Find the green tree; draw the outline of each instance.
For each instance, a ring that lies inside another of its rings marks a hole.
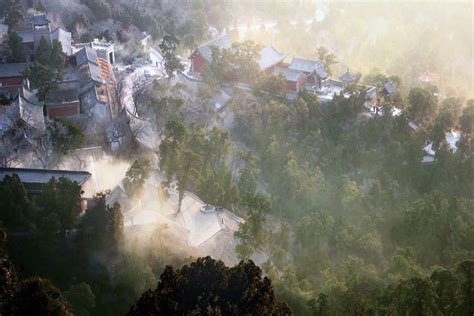
[[[202,157],[199,147],[193,148],[189,148],[189,142],[179,153],[178,160],[178,164],[176,172],[176,176],[178,193],[178,212],[182,211],[181,210],[181,204],[185,194],[185,191],[189,189],[191,182],[198,177],[199,173],[199,169],[202,165]]]
[[[419,124],[424,125],[428,124],[433,121],[436,116],[438,109],[437,99],[432,93],[427,90],[420,88],[414,88],[410,90],[408,98],[409,102],[409,106],[408,111],[414,120]]]
[[[243,41],[245,42],[233,43],[230,52],[231,63],[233,66],[233,71],[236,76],[238,81],[245,82],[251,84],[255,84],[260,76],[260,69],[257,61],[259,60],[262,46],[252,41]]]
[[[465,314],[472,314],[474,311],[474,260],[465,260],[457,265],[457,270],[461,277],[461,281],[463,300],[463,305],[462,309]]]
[[[240,239],[241,246],[235,247],[238,253],[243,250],[245,253],[240,253],[241,257],[247,259],[247,255],[250,250],[254,251],[262,248],[267,237],[264,227],[265,219],[265,215],[269,213],[271,209],[271,205],[267,198],[261,195],[244,195],[241,202],[248,215],[244,224],[240,224],[239,230],[233,234]]]
[[[202,73],[203,81],[207,84],[212,87],[219,87],[222,83],[226,81],[232,73],[233,68],[232,65],[232,59],[230,50],[226,49],[220,49],[211,45],[211,62],[206,65]]]
[[[111,17],[112,11],[111,5],[107,2],[103,0],[84,0],[85,5],[87,5],[91,10],[94,14],[97,19],[99,20],[103,20],[107,19]]]
[[[470,103],[472,104],[467,104],[464,108],[462,114],[460,118],[460,124],[461,130],[463,134],[474,134],[474,102]]]
[[[176,53],[179,43],[179,41],[174,34],[168,34],[163,37],[162,42],[158,45],[163,55],[164,63],[165,70],[169,78],[171,79],[176,71],[184,71],[184,66],[181,62]]]
[[[0,313],[3,315],[10,315],[10,307],[9,305],[17,289],[18,285],[18,279],[15,268],[8,255],[8,251],[7,247],[8,241],[8,237],[6,232],[0,225],[0,299],[2,300],[2,304],[0,307]]]
[[[38,95],[40,100],[43,101],[47,100],[48,96],[57,88],[58,83],[63,77],[64,59],[60,41],[54,40],[52,48],[43,37],[38,46],[35,56],[36,57],[35,62],[26,69],[25,74],[38,89]]]
[[[180,31],[183,37],[183,43],[185,47],[192,51],[196,48],[196,43],[200,43],[204,41],[209,27],[208,25],[206,13],[203,8],[199,8],[192,11],[192,13],[184,24]]]
[[[6,23],[10,29],[14,29],[23,19],[23,16],[21,2],[20,0],[0,0],[0,18],[4,18]]]
[[[165,186],[170,186],[174,175],[177,168],[179,150],[186,134],[186,130],[183,121],[175,117],[167,122],[165,127],[164,136],[160,144],[159,148],[160,170],[164,172],[166,177]]]
[[[50,65],[51,50],[51,46],[48,44],[47,40],[43,37],[42,37],[39,42],[38,46],[35,53],[35,60],[41,64],[46,65]]]
[[[146,159],[141,158],[136,160],[129,168],[126,173],[126,177],[123,181],[124,188],[128,195],[132,197],[139,197],[143,193],[145,181],[149,176],[153,169],[150,161]]]
[[[26,55],[23,47],[22,40],[22,39],[17,33],[13,31],[9,31],[7,37],[6,44],[7,42],[8,54],[8,58],[9,62],[16,63],[21,63],[26,61]]]
[[[312,299],[307,302],[308,307],[310,308],[313,316],[324,316],[329,315],[329,304],[328,297],[324,293],[320,293],[317,299]]]
[[[62,74],[64,68],[65,62],[65,58],[64,54],[62,50],[62,43],[57,40],[52,41],[52,46],[50,51],[50,55],[47,63],[52,67],[60,74]]]
[[[337,58],[335,54],[329,52],[327,48],[321,46],[321,47],[318,48],[317,53],[319,60],[322,64],[329,75],[330,77],[332,74],[331,65],[338,63]]]
[[[67,290],[63,293],[65,299],[70,307],[72,313],[77,316],[87,316],[91,314],[91,310],[95,307],[95,296],[90,286],[86,283],[81,283],[73,285]]]
[[[45,14],[47,13],[47,9],[46,8],[43,4],[41,0],[38,0],[37,5],[36,3],[35,10],[37,11]]]
[[[109,192],[99,192],[94,197],[94,203],[92,207],[88,209],[82,223],[82,236],[87,244],[93,245],[99,249],[110,248],[113,250],[117,248],[123,236],[123,217],[120,206],[117,202],[112,206],[106,205],[106,197]]]
[[[442,269],[437,269],[432,273],[430,278],[436,291],[438,307],[443,315],[455,315],[458,311],[460,305],[462,301],[462,297],[460,291],[460,285],[455,275],[448,270]]]
[[[436,303],[436,292],[430,279],[420,277],[416,277],[400,283],[394,290],[393,297],[394,304],[398,313],[402,315],[436,315],[440,313]]]
[[[72,315],[69,311],[60,290],[52,284],[49,280],[35,277],[26,280],[21,283],[20,288],[15,294],[12,301],[11,315],[53,315],[57,316],[68,315]]]
[[[55,216],[59,224],[59,228],[61,235],[64,235],[66,231],[73,228],[76,222],[77,218],[81,211],[81,198],[82,190],[79,184],[64,177],[57,179],[53,177],[50,181],[43,186],[41,194],[34,199],[35,203],[39,208],[38,217],[37,221],[40,222],[44,218],[50,216]]]
[[[262,277],[262,271],[252,261],[242,262],[237,266],[230,268],[226,267],[221,261],[216,261],[209,257],[199,259],[189,265],[175,271],[171,266],[166,267],[155,290],[149,290],[143,294],[136,304],[130,310],[128,315],[155,315],[159,314],[170,315],[193,314],[231,315],[290,315],[291,311],[287,305],[276,300],[270,280],[266,277]],[[204,277],[207,282],[202,282]]]
[[[56,89],[57,85],[55,78],[55,74],[53,69],[49,65],[45,65],[35,62],[28,67],[25,74],[38,89],[38,96],[41,101],[46,101],[51,92]]]
[[[6,228],[12,229],[13,228],[22,228],[27,226],[32,214],[32,206],[28,198],[24,187],[18,176],[15,174],[11,176],[7,175],[0,183],[0,194],[2,197],[0,200],[0,220]]]
[[[86,142],[86,137],[81,127],[72,121],[64,118],[59,118],[53,123],[52,134],[51,134],[53,146],[54,151],[61,154],[65,154],[69,151],[75,149],[81,148]]]
[[[246,194],[253,195],[257,188],[257,181],[261,171],[257,168],[256,163],[257,163],[256,159],[249,150],[244,158],[245,162],[245,166],[241,169],[238,185],[239,191],[242,195]]]
[[[286,88],[287,84],[285,78],[282,76],[261,76],[256,82],[253,88],[253,93],[257,96],[267,95],[272,98],[283,98],[286,94]]]

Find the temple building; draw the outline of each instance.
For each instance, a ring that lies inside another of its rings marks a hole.
[[[72,45],[72,37],[71,33],[59,27],[53,28],[49,19],[46,15],[37,15],[27,18],[27,29],[16,32],[22,39],[23,46],[24,46],[28,60],[33,61],[36,50],[42,37],[47,41],[50,46],[56,40],[61,43],[63,52],[66,56],[70,56],[73,54]]]

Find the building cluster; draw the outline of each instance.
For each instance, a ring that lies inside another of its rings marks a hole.
[[[88,204],[88,200],[92,199],[94,192],[90,173],[86,171],[60,170],[35,169],[25,168],[0,168],[0,181],[2,181],[8,176],[12,176],[16,175],[22,183],[28,196],[33,197],[43,192],[45,185],[54,178],[57,180],[60,178],[66,178],[72,182],[76,182],[81,188],[81,207],[82,211],[86,211]]]
[[[53,27],[51,22],[46,15],[37,15],[28,18],[23,29],[16,32],[22,40],[21,44],[26,58],[25,63],[7,63],[6,56],[0,56],[0,100],[3,105],[0,114],[0,144],[12,143],[12,136],[19,137],[19,132],[23,136],[22,141],[18,143],[17,151],[28,150],[28,146],[23,146],[25,142],[37,146],[41,146],[41,140],[46,132],[45,126],[47,121],[59,118],[67,118],[77,123],[91,139],[100,138],[105,135],[106,128],[120,112],[115,92],[115,79],[112,65],[115,61],[114,44],[95,41],[88,43],[73,43],[71,33],[59,27]],[[57,41],[61,44],[65,62],[62,79],[57,83],[57,87],[48,96],[47,100],[40,102],[25,73],[28,67],[34,62],[36,53],[41,39],[45,39],[50,46]],[[5,46],[5,42],[0,42],[0,46]],[[2,30],[6,31],[5,26]]]
[[[281,76],[286,80],[288,92],[299,92],[305,90],[318,94],[323,99],[331,99],[334,94],[338,94],[342,92],[347,85],[357,83],[359,78],[348,70],[337,80],[331,79],[323,64],[319,61],[294,57],[289,64],[284,62],[288,55],[277,51],[273,46],[267,46],[261,50],[257,61],[260,71],[268,75]],[[223,50],[232,48],[232,41],[228,35],[222,35],[198,47],[190,56],[191,62],[191,66],[190,71],[193,75],[200,76],[204,70],[206,65],[212,61],[212,47]],[[369,93],[374,94],[370,97],[375,97],[375,87],[368,87]]]

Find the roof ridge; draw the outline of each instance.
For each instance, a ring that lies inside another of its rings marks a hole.
[[[66,170],[48,169],[28,168],[14,168],[0,167],[0,171],[19,171],[47,173],[61,173],[82,174],[87,174],[92,175],[89,171],[79,170]]]

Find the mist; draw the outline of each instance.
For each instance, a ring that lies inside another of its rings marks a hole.
[[[0,46],[0,173],[0,273],[9,277],[0,293],[0,314],[22,315],[27,308],[44,314],[111,315],[257,314],[262,315],[469,315],[473,313],[474,247],[474,6],[472,1],[407,1],[229,0],[154,1],[150,0],[0,0],[1,31],[6,30]],[[72,82],[75,89],[60,90]],[[14,90],[10,83],[21,78]],[[41,30],[43,40],[34,40]]]

